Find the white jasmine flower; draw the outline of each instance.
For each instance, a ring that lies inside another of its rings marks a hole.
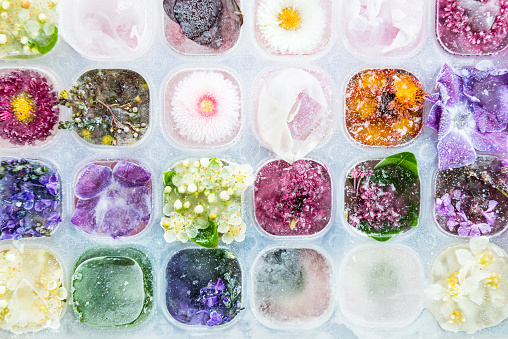
[[[240,225],[230,225],[228,232],[223,234],[222,238],[223,242],[229,244],[234,240],[238,241],[236,242],[241,242],[245,239],[246,225],[245,223],[241,223]]]

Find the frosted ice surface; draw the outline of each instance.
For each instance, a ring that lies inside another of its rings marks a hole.
[[[422,265],[416,253],[408,247],[404,246],[375,246],[356,249],[345,256],[339,276],[339,297],[341,309],[348,320],[355,324],[367,327],[402,327],[408,325],[417,318],[423,307],[422,300],[423,282],[424,278]]]
[[[257,315],[263,322],[272,327],[309,328],[316,327],[326,320],[332,306],[331,291],[331,269],[328,261],[323,255],[312,249],[301,249],[290,248],[286,249],[273,249],[266,252],[257,259],[253,270],[254,282],[254,308]]]

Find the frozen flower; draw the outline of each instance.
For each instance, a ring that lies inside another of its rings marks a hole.
[[[483,210],[481,206],[482,204],[478,202],[478,199],[464,193],[458,189],[454,189],[452,195],[446,193],[441,197],[436,199],[435,204],[435,212],[438,218],[443,219],[447,227],[450,232],[457,232],[458,235],[463,236],[479,237],[481,235],[487,234],[491,232],[496,220],[497,215],[494,211],[498,204],[496,200],[489,200],[487,209]],[[483,218],[485,222],[481,221]]]
[[[223,233],[222,239],[224,243],[229,244],[233,242],[233,240],[236,240],[237,242],[241,242],[245,239],[246,225],[245,223],[241,223],[240,225],[236,225],[230,224],[227,233]]]
[[[176,240],[183,242],[187,242],[189,238],[187,233],[187,229],[191,226],[191,222],[186,218],[175,212],[170,214],[169,218],[162,218],[161,225],[164,229],[166,231],[164,235],[164,239],[168,242],[172,242]]]
[[[484,328],[496,325],[507,317],[508,313],[504,296],[508,285],[502,284],[504,276],[508,273],[506,269],[508,260],[506,252],[497,246],[489,243],[489,239],[485,237],[471,238],[470,243],[453,246],[441,253],[434,263],[431,276],[431,284],[425,291],[429,301],[429,308],[443,329],[454,332],[461,331],[472,333]],[[482,313],[487,315],[483,317],[477,317]]]
[[[242,165],[236,164],[231,164],[230,166],[232,170],[232,175],[234,179],[234,188],[238,194],[244,191],[251,185],[252,185],[255,180],[253,173],[253,169],[251,165],[247,164]]]
[[[57,103],[57,96],[46,78],[34,71],[28,70],[21,70],[12,72],[0,77],[0,137],[7,140],[11,143],[17,145],[33,144],[38,141],[46,140],[53,132],[55,126],[58,122],[59,118],[59,109]]]
[[[220,143],[226,139],[231,138],[239,131],[241,106],[240,93],[236,84],[221,73],[216,71],[194,71],[178,83],[172,97],[171,104],[171,114],[180,135],[188,141],[207,145]]]
[[[308,54],[313,52],[320,44],[324,34],[326,25],[326,14],[322,4],[319,0],[262,0],[259,5],[257,15],[257,20],[256,24],[261,33],[263,38],[270,47],[283,54]]]
[[[434,104],[430,112],[427,124],[438,132],[438,152],[440,169],[447,169],[460,167],[474,163],[476,156],[476,151],[491,152],[508,152],[508,137],[506,132],[508,121],[508,83],[506,76],[508,69],[495,69],[492,64],[486,62],[478,64],[476,68],[467,68],[455,69],[445,64],[437,77],[437,88],[438,92],[428,97]]]

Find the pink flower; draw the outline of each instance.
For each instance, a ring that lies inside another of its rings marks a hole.
[[[51,135],[53,130],[59,119],[59,109],[57,103],[57,96],[52,87],[43,76],[36,72],[31,70],[19,70],[0,77],[0,137],[7,140],[13,144],[18,145],[32,144],[46,139]]]

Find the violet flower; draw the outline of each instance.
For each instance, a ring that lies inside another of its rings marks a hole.
[[[508,152],[508,137],[507,133],[508,117],[508,69],[495,69],[491,63],[483,62],[474,67],[455,69],[445,64],[437,77],[437,92],[427,98],[434,104],[430,112],[427,124],[438,132],[438,147],[439,166],[441,170],[460,167],[474,163],[477,151],[490,152]]]
[[[450,232],[457,231],[457,235],[476,237],[490,233],[498,215],[494,211],[498,203],[494,200],[489,200],[487,210],[481,210],[472,197],[457,189],[453,191],[453,197],[448,193],[444,194],[441,198],[437,198],[435,202],[435,211],[438,217],[443,218],[446,222],[446,226]],[[483,217],[485,222],[478,221]]]

